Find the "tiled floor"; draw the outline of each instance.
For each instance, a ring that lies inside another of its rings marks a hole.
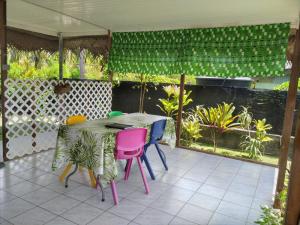
[[[156,151],[149,150],[149,157],[155,170],[157,178],[155,181],[149,181],[151,191],[150,195],[145,195],[140,175],[135,166],[132,174],[127,182],[120,180],[117,185],[121,203],[117,207],[113,205],[110,189],[106,189],[106,202],[100,202],[100,192],[89,187],[86,174],[78,174],[73,177],[67,189],[58,181],[58,175],[61,171],[51,172],[51,162],[54,151],[49,151],[8,162],[5,168],[0,170],[0,224],[31,225],[45,224],[50,225],[66,225],[79,224],[102,225],[121,225],[125,224],[136,225],[186,225],[190,224],[229,225],[248,225],[253,224],[260,214],[260,205],[271,203],[273,190],[277,172],[275,168],[181,149],[169,150],[166,146],[162,146],[165,150],[170,168],[168,172],[164,171]]]

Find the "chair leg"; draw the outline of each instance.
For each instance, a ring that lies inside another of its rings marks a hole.
[[[101,182],[100,175],[98,175],[96,179],[96,189],[99,184],[100,190],[101,188],[102,197],[101,201],[104,202],[105,200],[105,195],[103,186]]]
[[[59,181],[62,182],[63,182],[65,178],[71,169],[72,167],[72,163],[68,163],[68,164],[65,168],[63,172],[59,177]]]
[[[125,167],[124,171],[126,172],[128,167],[129,161],[127,158]]]
[[[142,177],[146,192],[147,195],[149,192],[149,188],[147,180],[143,169],[140,157],[136,157],[138,164]]]
[[[72,172],[66,177],[65,182],[65,188],[69,187],[68,186],[68,181],[71,176],[76,173],[76,172],[78,168],[78,164],[75,164],[75,168],[74,168],[73,172]]]
[[[145,164],[152,180],[155,180],[155,176],[153,172],[152,168],[150,164],[146,154],[144,152],[143,155],[141,157],[142,160],[145,161]]]
[[[155,145],[158,153],[165,168],[165,170],[168,170],[168,167],[166,161],[166,157],[163,151],[160,149],[158,144],[156,142]]]
[[[144,154],[146,154],[147,150],[150,145],[151,144],[146,144],[144,147],[143,155]],[[141,156],[141,162],[145,161],[144,160],[143,156],[142,158]]]
[[[89,169],[88,171],[90,179],[90,183],[91,187],[96,188],[96,181],[93,170]]]
[[[110,184],[111,184],[111,188],[114,202],[115,205],[118,205],[118,195],[115,182],[113,179]]]
[[[133,160],[134,159],[129,159],[127,162],[127,168],[125,172],[124,180],[128,180],[128,179],[130,172]]]

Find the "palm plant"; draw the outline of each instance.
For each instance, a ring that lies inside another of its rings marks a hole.
[[[213,140],[214,147],[214,151],[216,151],[217,145],[217,134],[221,134],[228,131],[232,130],[233,128],[237,128],[241,126],[240,125],[237,121],[237,117],[238,119],[239,115],[234,115],[235,108],[232,103],[229,104],[224,102],[222,104],[218,104],[217,107],[212,107],[206,108],[199,106],[196,108],[196,112],[201,122],[209,127],[211,139]]]

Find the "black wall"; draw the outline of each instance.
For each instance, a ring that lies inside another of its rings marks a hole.
[[[249,107],[249,111],[252,112],[254,118],[259,119],[266,118],[267,122],[271,124],[273,128],[271,133],[277,134],[281,134],[284,115],[285,103],[287,93],[282,91],[262,90],[242,88],[224,87],[217,87],[209,86],[209,87],[194,85],[186,85],[185,88],[187,91],[191,90],[192,92],[191,97],[194,101],[184,109],[185,111],[198,105],[210,106],[214,106],[219,103],[225,102],[229,103],[233,102],[236,107],[237,112],[241,110],[241,106]],[[122,82],[120,85],[113,88],[113,97],[112,106],[113,110],[118,110],[130,113],[138,111],[139,105],[139,98],[140,90],[138,87],[138,83],[130,82]],[[152,84],[148,84],[148,91],[145,96],[145,101],[144,106],[145,112],[153,114],[163,114],[157,106],[159,98],[165,98],[166,96],[162,88],[167,84],[162,84],[155,86]],[[300,105],[300,94],[297,95],[297,105],[296,109],[298,109]],[[296,112],[295,117],[296,119],[297,113]]]

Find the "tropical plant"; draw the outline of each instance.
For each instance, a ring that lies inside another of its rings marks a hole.
[[[245,136],[244,141],[241,142],[240,147],[241,147],[243,151],[248,152],[249,156],[249,158],[254,159],[259,159],[262,157],[263,153],[264,146],[262,142],[259,140],[250,136]]]
[[[289,81],[285,81],[287,82],[284,82],[274,87],[273,89],[277,91],[287,91],[289,86]],[[297,85],[298,92],[300,89],[300,82],[298,82],[298,87]]]
[[[263,120],[254,120],[254,126],[256,130],[255,133],[254,137],[252,137],[250,131],[247,136],[245,136],[243,141],[241,142],[240,146],[243,150],[249,154],[249,158],[254,159],[259,159],[262,157],[265,147],[265,143],[270,141],[273,139],[267,136],[267,131],[271,129],[273,127],[269,124],[266,124],[266,119],[261,119]]]
[[[258,139],[262,142],[268,142],[272,140],[273,139],[267,136],[267,131],[273,128],[272,127],[270,124],[266,124],[266,119],[261,119],[263,120],[256,120],[254,121],[256,130],[256,135],[257,139]]]
[[[253,120],[252,115],[252,113],[250,113],[247,107],[242,106],[242,110],[239,115],[238,120],[239,124],[240,122],[240,127],[249,131],[250,133],[251,125]]]
[[[262,206],[261,209],[262,209],[262,213],[261,218],[254,222],[257,224],[262,225],[282,225],[283,223],[283,218],[279,209],[275,209],[267,206]]]
[[[178,86],[174,85],[170,85],[162,87],[164,91],[167,95],[167,98],[165,99],[159,99],[161,105],[157,105],[160,109],[163,112],[169,117],[173,117],[177,115],[179,104],[179,94],[180,90]],[[192,91],[186,92],[186,90],[184,90],[183,101],[183,107],[186,106],[192,102],[192,100],[190,97],[190,95]]]
[[[199,119],[196,115],[192,112],[188,114],[187,118],[183,119],[182,122],[182,126],[183,130],[182,135],[183,139],[187,141],[189,145],[194,141],[196,141],[200,138],[202,137],[201,132],[201,127]]]
[[[237,117],[238,119],[239,115],[234,115],[235,108],[232,103],[229,104],[224,102],[222,104],[218,104],[217,107],[213,107],[205,108],[200,106],[196,107],[196,112],[201,122],[209,127],[210,135],[214,145],[214,151],[216,151],[217,145],[217,134],[221,134],[228,131],[232,130],[233,128],[237,128],[241,126],[240,125],[237,121]]]

